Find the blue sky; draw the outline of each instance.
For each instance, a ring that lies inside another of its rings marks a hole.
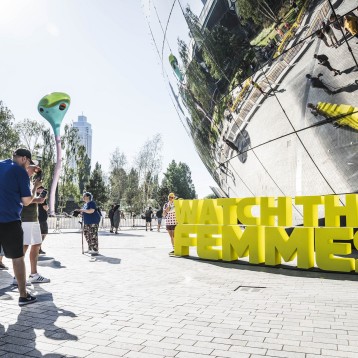
[[[145,141],[156,133],[161,133],[164,142],[163,155],[163,172],[171,160],[186,162],[190,167],[194,183],[200,198],[210,193],[209,186],[216,185],[201,162],[172,105],[166,85],[161,74],[161,65],[152,43],[140,1],[130,0],[1,0],[0,35],[2,55],[0,59],[1,83],[0,100],[11,109],[18,121],[27,118],[43,121],[37,111],[37,104],[45,94],[57,91],[66,92],[71,96],[72,102],[63,123],[69,123],[82,113],[87,116],[93,128],[93,163],[99,161],[104,170],[108,170],[110,155],[117,146],[131,160]],[[173,22],[168,30],[175,52],[176,48],[176,26],[183,28],[183,21],[178,6],[173,11]],[[156,0],[161,17],[166,20],[170,2],[163,0]],[[202,6],[200,0],[193,0],[191,6],[198,10]]]

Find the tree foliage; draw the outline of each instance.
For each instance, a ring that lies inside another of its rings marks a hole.
[[[236,0],[235,6],[237,14],[245,20],[251,19],[257,24],[262,23],[263,19],[272,22],[279,22],[279,19],[274,7],[275,3],[271,1],[265,0]]]
[[[125,197],[125,192],[127,188],[127,180],[128,182],[127,173],[124,167],[127,165],[127,161],[126,157],[124,153],[120,152],[118,146],[111,155],[110,168],[109,178],[110,188],[110,199],[112,203],[117,203],[123,205]]]
[[[4,105],[2,101],[0,101],[0,139],[1,137],[0,144],[0,159],[5,159],[11,157],[13,152],[19,145],[19,136],[18,132],[13,125],[14,117],[11,111]]]
[[[19,122],[16,127],[17,127],[21,143],[21,146],[28,148],[34,157],[36,157],[39,155],[41,148],[43,144],[42,142],[43,132],[45,128],[44,124],[41,122],[29,119],[25,119]]]
[[[151,139],[147,140],[141,148],[135,159],[135,167],[138,174],[139,186],[139,190],[141,201],[141,205],[143,208],[148,205],[149,200],[152,198],[154,190],[158,180],[158,176],[160,172],[162,163],[162,158],[161,154],[162,146],[162,140],[160,134],[155,134]]]
[[[85,188],[85,190],[90,192],[93,196],[94,200],[97,204],[97,206],[103,207],[108,201],[109,198],[108,193],[107,187],[105,183],[104,176],[101,166],[98,162],[96,162],[95,167],[91,174],[89,181]]]
[[[125,200],[127,207],[128,210],[133,213],[138,214],[142,212],[143,208],[140,195],[139,188],[139,175],[136,169],[135,168],[131,168],[130,172],[128,174],[127,183],[127,187],[125,193]]]
[[[191,175],[191,171],[186,163],[179,162],[178,164],[173,160],[169,165],[165,173],[162,182],[161,187],[158,193],[157,201],[160,203],[164,203],[167,199],[169,192],[174,192],[177,197],[184,199],[192,199],[196,198],[196,194],[195,187],[192,181]]]

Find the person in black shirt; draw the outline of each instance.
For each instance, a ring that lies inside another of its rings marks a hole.
[[[110,224],[111,228],[110,229],[110,233],[113,233],[114,223],[113,219],[114,213],[114,209],[115,205],[113,205],[115,204],[111,205],[111,207],[109,211],[109,214],[108,215],[110,220]]]
[[[328,68],[330,71],[334,72],[334,76],[342,74],[341,73],[340,71],[333,68],[332,67],[329,61],[328,56],[324,55],[326,54],[316,55],[315,53],[314,58],[318,60],[319,64],[323,66]]]
[[[45,238],[48,233],[48,225],[47,221],[48,217],[48,211],[49,207],[47,202],[45,198],[44,202],[40,204],[39,202],[38,207],[38,219],[40,226],[42,241],[43,242]],[[41,194],[45,188],[41,185],[37,190],[37,195]],[[47,254],[42,250],[42,244],[39,250],[39,255],[43,255]]]
[[[334,94],[320,79],[320,77],[324,76],[322,74],[318,74],[318,76],[316,77],[311,76],[310,74],[306,74],[306,77],[310,82],[312,88],[320,88],[324,90],[327,94],[332,95]]]
[[[157,231],[160,232],[160,229],[162,220],[163,212],[162,208],[161,208],[156,212],[157,222],[158,224]]]
[[[146,232],[148,229],[148,223],[149,225],[150,231],[154,230],[152,228],[152,223],[151,225],[152,220],[152,216],[153,212],[151,207],[150,207],[146,210],[145,214],[146,226]]]

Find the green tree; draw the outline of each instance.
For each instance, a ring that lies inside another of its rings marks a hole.
[[[80,144],[80,140],[78,134],[78,130],[72,126],[66,124],[64,128],[64,133],[61,138],[61,145],[64,150],[64,154],[60,178],[58,186],[58,199],[60,211],[64,208],[69,200],[76,202],[80,200],[80,194],[77,179],[76,170],[77,172],[76,163],[77,151]]]
[[[110,200],[114,203],[120,203],[123,207],[124,201],[124,196],[127,186],[127,173],[124,167],[126,166],[127,162],[126,155],[120,151],[118,147],[114,151],[111,156],[110,167],[109,179],[110,185]]]
[[[192,183],[191,172],[187,164],[180,162],[178,164],[173,160],[169,165],[165,173],[162,181],[161,190],[159,191],[160,195],[157,200],[160,202],[164,202],[167,201],[167,196],[170,192],[174,192],[177,197],[184,199],[192,199],[196,198],[196,193],[194,184]]]
[[[124,196],[125,196],[125,200],[129,211],[134,213],[137,214],[141,213],[142,209],[143,209],[140,202],[139,181],[139,175],[136,169],[132,167],[128,175],[127,182],[127,187]]]
[[[267,20],[271,22],[279,22],[278,13],[274,7],[275,3],[267,0],[236,0],[235,7],[237,14],[245,20],[252,19],[256,24],[260,24],[263,20]],[[281,4],[281,0],[279,3]]]
[[[105,205],[108,201],[108,193],[103,171],[102,172],[101,165],[97,162],[96,161],[95,167],[91,174],[89,181],[89,183],[85,186],[86,191],[92,192],[91,193],[98,206],[104,207]]]
[[[21,146],[23,146],[30,150],[30,151],[35,158],[39,156],[41,149],[43,145],[42,141],[43,137],[43,132],[45,128],[43,123],[38,121],[27,119],[23,119],[25,120],[19,122],[16,127],[17,127],[20,136]]]
[[[77,173],[77,178],[78,182],[79,192],[82,193],[84,192],[84,189],[89,180],[91,171],[91,163],[90,159],[87,154],[86,149],[83,145],[78,146],[76,163]]]
[[[41,159],[40,163],[43,175],[43,186],[50,190],[50,188],[54,172],[55,164],[55,142],[53,134],[51,129],[44,129],[42,132],[42,144],[40,152]]]
[[[11,111],[4,105],[2,101],[0,101],[0,139],[1,137],[0,144],[0,158],[3,159],[11,157],[13,152],[19,145],[19,135],[13,123],[14,117]]]
[[[155,189],[157,178],[161,169],[162,161],[161,153],[162,147],[162,140],[160,134],[155,134],[151,139],[147,140],[141,148],[135,160],[136,168],[138,174],[139,180],[139,189],[141,201],[141,207],[143,208],[149,204],[149,200],[152,199],[154,189]]]

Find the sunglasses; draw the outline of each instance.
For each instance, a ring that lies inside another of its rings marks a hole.
[[[174,197],[170,196],[169,199],[174,199]]]

